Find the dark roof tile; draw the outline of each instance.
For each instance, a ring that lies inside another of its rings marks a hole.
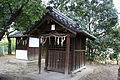
[[[10,38],[21,37],[26,37],[28,35],[25,34],[24,36],[24,32],[26,31],[19,31],[11,33],[8,37]]]

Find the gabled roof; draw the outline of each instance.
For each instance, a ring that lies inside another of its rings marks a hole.
[[[24,35],[24,32],[26,31],[17,31],[12,33],[7,37],[11,38],[22,37],[26,37],[28,35]]]
[[[80,29],[80,28],[79,24],[74,21],[68,17],[66,16],[62,13],[56,9],[51,7],[47,7],[46,10],[47,8],[47,12],[46,13],[51,16],[56,20],[57,20],[63,24],[67,26],[66,27],[73,29],[73,30]]]
[[[38,21],[36,21],[36,23],[25,33],[28,33],[34,29],[35,29],[36,26],[40,24],[42,20],[47,16],[45,15],[48,15],[54,19],[55,20],[62,24],[68,29],[73,32],[77,33],[81,33],[87,37],[92,40],[93,40],[97,39],[92,35],[82,29],[81,28],[79,24],[80,23],[78,23],[74,21],[68,17],[66,16],[62,13],[56,9],[49,6],[49,7],[46,8],[46,12],[42,19]]]

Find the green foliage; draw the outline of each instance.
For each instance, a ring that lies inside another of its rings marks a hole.
[[[15,53],[16,45],[16,39],[15,38],[11,38],[11,48],[13,55]]]
[[[45,9],[42,4],[41,1],[42,0],[0,0],[0,30],[3,30],[7,28],[5,27],[10,27],[13,21],[14,23],[14,25],[12,27],[15,29],[22,30],[26,29],[37,20],[40,19]],[[21,11],[20,9],[21,7]]]
[[[42,47],[42,56],[46,57],[45,56],[46,52],[46,47]]]
[[[8,43],[6,39],[4,38],[2,42],[0,42],[0,55],[4,55],[7,54],[8,46],[7,45]]]
[[[15,28],[18,29],[19,29],[19,28],[23,30],[28,28],[29,27],[33,24],[35,23],[35,21],[39,20],[39,18],[40,20],[43,14],[45,9],[42,5],[40,1],[41,0],[34,0],[36,1],[32,1],[28,2],[28,3],[23,10],[23,11],[20,17],[16,20],[16,24]]]
[[[116,59],[117,61],[118,57],[118,54],[110,54],[110,59],[112,60]]]
[[[0,42],[0,55],[2,55],[5,54],[3,55],[8,54],[8,42],[6,38],[2,38],[4,39]],[[14,55],[16,46],[15,42],[16,44],[16,39],[15,38],[11,38],[12,44],[11,42],[12,46],[11,44],[12,55],[13,53]]]

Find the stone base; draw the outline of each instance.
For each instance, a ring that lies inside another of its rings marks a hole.
[[[38,60],[29,61],[27,60],[22,60],[14,58],[15,59],[12,59],[8,60],[8,63],[12,64],[16,64],[26,66],[28,66],[32,64],[33,65],[34,64],[38,64]]]

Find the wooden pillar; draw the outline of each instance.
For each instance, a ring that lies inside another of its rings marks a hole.
[[[86,59],[86,54],[85,56],[86,52],[86,37],[84,40],[84,51],[85,49],[84,54],[84,65],[85,67]]]
[[[65,63],[65,74],[66,76],[69,72],[69,61],[70,49],[70,36],[68,35],[66,39],[66,50]]]
[[[75,48],[76,44],[75,41],[76,43],[75,39],[74,37],[73,42],[73,63],[72,68],[74,71],[76,66],[75,65],[75,54],[76,56],[75,52]]]
[[[39,68],[39,75],[41,73],[41,51],[42,51],[42,46],[40,45],[40,41],[39,41],[39,56],[38,56],[38,68]],[[40,39],[39,39],[40,40]]]

